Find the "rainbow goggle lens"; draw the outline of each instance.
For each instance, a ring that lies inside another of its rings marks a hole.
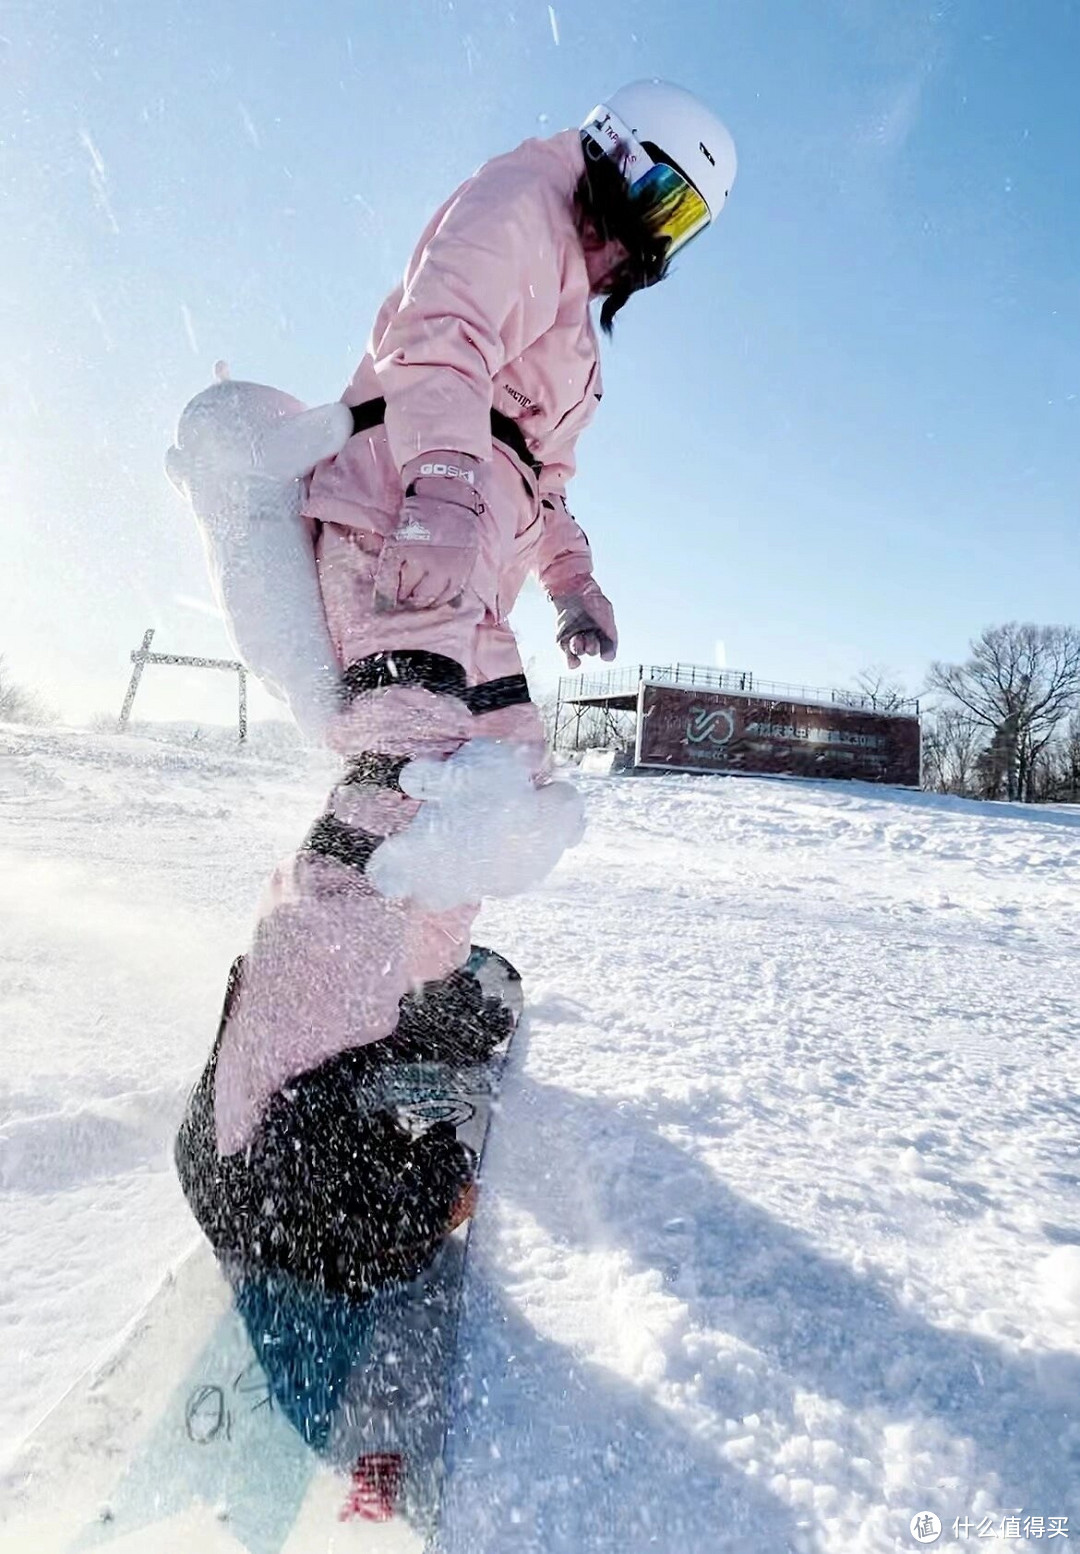
[[[597,155],[607,155],[621,162],[628,181],[630,199],[647,229],[658,241],[666,244],[665,257],[669,258],[710,224],[710,212],[703,197],[680,169],[668,163],[655,160],[624,124],[608,108],[600,107],[582,127],[597,149]]]
[[[641,214],[647,228],[657,239],[667,242],[666,256],[670,257],[710,224],[710,214],[704,199],[679,170],[666,163],[656,162],[629,186],[631,202]]]

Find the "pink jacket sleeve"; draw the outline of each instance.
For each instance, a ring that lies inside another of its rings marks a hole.
[[[544,526],[535,561],[535,567],[542,586],[553,600],[580,591],[580,582],[592,576],[593,567],[591,550],[587,537],[567,508],[565,497],[561,492],[550,492],[543,497]]]
[[[485,165],[462,187],[425,234],[407,271],[401,303],[373,348],[375,368],[386,402],[386,433],[398,468],[420,454],[448,448],[486,461],[492,458],[490,415],[495,375],[550,328],[556,316],[560,290],[559,257],[544,196],[530,165],[518,165],[510,155]]]
[[[533,565],[542,586],[551,598],[558,598],[577,591],[580,580],[592,575],[593,564],[591,550],[587,537],[568,509],[564,489],[576,470],[575,438],[563,443],[544,464],[541,486],[543,529]]]

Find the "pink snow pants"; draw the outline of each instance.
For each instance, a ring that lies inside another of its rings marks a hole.
[[[344,670],[344,706],[329,739],[347,764],[300,850],[277,868],[268,885],[221,1042],[214,1102],[218,1149],[227,1156],[248,1143],[269,1099],[291,1079],[345,1050],[386,1037],[396,1026],[400,998],[423,982],[443,977],[466,960],[477,902],[438,914],[378,895],[365,877],[365,865],[378,842],[408,824],[420,806],[396,785],[403,764],[416,756],[448,756],[473,736],[516,741],[530,747],[538,771],[545,755],[542,724],[527,690],[513,633],[504,620],[499,588],[520,571],[520,502],[491,505],[473,592],[460,605],[423,612],[375,612],[371,585],[388,517],[372,514],[381,531],[325,523],[318,537],[317,556],[327,618]]]

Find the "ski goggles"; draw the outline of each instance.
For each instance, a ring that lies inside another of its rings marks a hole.
[[[607,155],[620,163],[627,179],[631,204],[648,232],[665,247],[665,257],[669,258],[709,225],[711,218],[707,204],[697,189],[678,167],[663,159],[655,146],[637,141],[626,125],[606,107],[600,105],[584,124],[583,130],[596,150],[596,155]]]

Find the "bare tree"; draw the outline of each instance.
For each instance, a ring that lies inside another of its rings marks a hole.
[[[887,713],[911,709],[915,700],[889,669],[882,665],[871,665],[860,671],[854,678],[855,690],[839,690],[833,693],[834,704],[859,709],[869,706],[875,712]]]
[[[923,721],[923,784],[928,790],[963,796],[974,796],[977,791],[977,776],[979,760],[986,743],[986,732],[967,711],[961,708],[940,707],[933,710]]]
[[[1043,627],[1015,622],[985,629],[971,645],[971,658],[959,665],[935,662],[928,673],[928,685],[965,709],[988,736],[987,752],[981,767],[986,795],[995,797],[1003,785],[1008,799],[1031,800],[1034,765],[1068,714],[1080,704],[1080,629],[1060,626]]]
[[[902,710],[910,706],[914,699],[891,670],[884,665],[877,664],[866,667],[855,676],[855,683],[861,695],[868,699],[875,711],[886,713]]]
[[[635,714],[597,706],[586,706],[576,710],[564,708],[558,746],[564,750],[613,749],[627,749],[632,745],[635,719]]]
[[[1080,800],[1080,711],[1071,715],[1066,735],[1062,742],[1059,770],[1060,791],[1057,796],[1068,799],[1073,802]]]
[[[53,721],[55,715],[39,695],[20,686],[12,680],[0,654],[0,721],[27,724],[41,724]]]
[[[1080,711],[1072,715],[1065,730],[1046,746],[1034,764],[1032,776],[1033,795],[1037,800],[1075,802],[1080,801]]]

